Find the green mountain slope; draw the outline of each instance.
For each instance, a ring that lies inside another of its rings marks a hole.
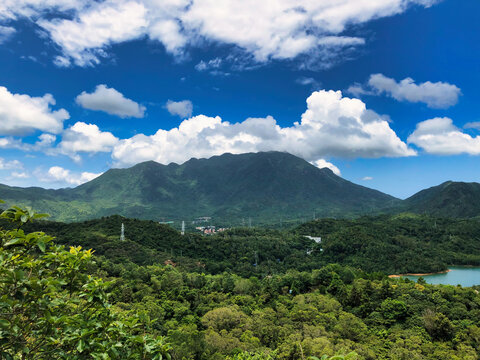
[[[168,226],[157,222],[113,216],[80,222],[70,223],[40,221],[23,226],[26,232],[41,231],[56,237],[56,243],[94,249],[97,255],[102,255],[115,263],[133,262],[140,265],[162,264],[169,259],[182,267],[201,272],[218,273],[229,271],[246,276],[280,273],[293,269],[304,271],[335,263],[351,266],[369,272],[381,271],[389,274],[410,273],[425,273],[445,270],[450,265],[480,265],[480,223],[475,219],[451,219],[412,214],[394,215],[365,216],[354,219],[321,219],[305,223],[292,229],[283,230],[235,228],[211,236],[203,236],[199,233],[188,232],[184,235]],[[124,226],[125,241],[119,241],[122,222]],[[321,242],[317,243],[306,236],[321,237]]]
[[[95,179],[73,189],[47,190],[38,188],[19,188],[2,185],[0,189],[0,197],[10,204],[30,205],[38,211],[49,212],[55,220],[70,221],[87,219],[116,214],[147,219],[190,220],[199,216],[211,216],[227,223],[238,223],[243,217],[253,217],[256,224],[275,221],[281,218],[293,218],[312,217],[314,212],[320,217],[333,216],[342,217],[373,213],[399,205],[400,201],[386,194],[346,181],[328,169],[319,169],[302,159],[286,153],[274,152],[235,155],[226,154],[208,159],[192,159],[181,165],[174,164],[162,165],[152,161],[141,163],[127,169],[112,169]]]
[[[402,205],[403,209],[409,211],[419,213],[425,213],[436,216],[445,217],[449,217],[466,218],[480,216],[480,183],[469,183],[448,181],[440,185],[423,190],[405,200]]]

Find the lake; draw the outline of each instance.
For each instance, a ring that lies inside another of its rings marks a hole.
[[[437,274],[428,275],[423,277],[427,283],[432,284],[460,285],[464,287],[469,287],[475,285],[480,285],[480,267],[450,267],[450,272]],[[416,281],[420,276],[404,276],[411,280]]]

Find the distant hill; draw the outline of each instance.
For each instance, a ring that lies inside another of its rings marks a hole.
[[[190,220],[202,216],[210,216],[222,221],[237,224],[243,219],[251,217],[254,225],[276,221],[281,218],[311,218],[314,214],[319,217],[348,217],[364,214],[374,214],[400,205],[401,201],[391,196],[350,182],[336,175],[329,169],[319,169],[306,161],[290,154],[279,152],[261,152],[237,155],[227,154],[206,159],[192,159],[181,165],[175,164],[164,165],[151,161],[141,163],[126,169],[112,169],[95,179],[72,189],[49,190],[38,188],[23,188],[0,185],[0,199],[6,200],[8,204],[30,205],[37,211],[50,213],[53,219],[64,221],[75,221],[117,214],[124,216],[156,220]]]
[[[402,207],[404,210],[419,213],[424,213],[436,216],[445,217],[468,218],[480,215],[480,183],[475,183],[455,182],[449,181],[421,191],[403,201]]]
[[[212,273],[233,272],[246,277],[262,274],[282,273],[289,269],[310,270],[334,263],[351,266],[368,272],[381,271],[391,274],[441,271],[452,265],[480,265],[480,223],[475,219],[449,219],[416,214],[365,216],[354,219],[318,219],[287,230],[235,228],[211,236],[203,236],[198,232],[188,232],[184,235],[168,226],[152,221],[113,216],[80,222],[68,223],[48,221],[40,221],[24,225],[25,232],[41,231],[56,237],[56,242],[64,245],[81,246],[86,249],[93,248],[96,255],[103,255],[114,263],[125,265],[129,261],[142,265],[160,264],[170,260],[182,267],[195,271]],[[125,241],[120,241],[120,230],[124,223]],[[320,237],[322,242],[318,243],[304,235]],[[5,226],[0,218],[0,226]]]

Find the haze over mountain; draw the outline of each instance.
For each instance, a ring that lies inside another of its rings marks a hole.
[[[190,220],[200,216],[210,216],[227,221],[236,221],[244,217],[254,217],[269,222],[273,220],[316,216],[321,217],[334,216],[341,217],[372,213],[400,204],[400,200],[377,191],[350,182],[336,175],[327,168],[319,169],[306,161],[287,153],[277,152],[238,154],[226,154],[208,159],[192,159],[181,165],[175,164],[164,165],[151,161],[141,163],[126,169],[112,169],[95,179],[72,189],[49,190],[38,188],[22,188],[0,185],[0,197],[10,203],[29,205],[39,211],[50,213],[54,219],[66,221],[80,220],[115,214],[131,217],[160,220]]]

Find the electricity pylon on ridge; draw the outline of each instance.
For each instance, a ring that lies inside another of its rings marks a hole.
[[[120,241],[125,241],[124,229],[124,225],[122,222],[121,226],[121,230]]]

